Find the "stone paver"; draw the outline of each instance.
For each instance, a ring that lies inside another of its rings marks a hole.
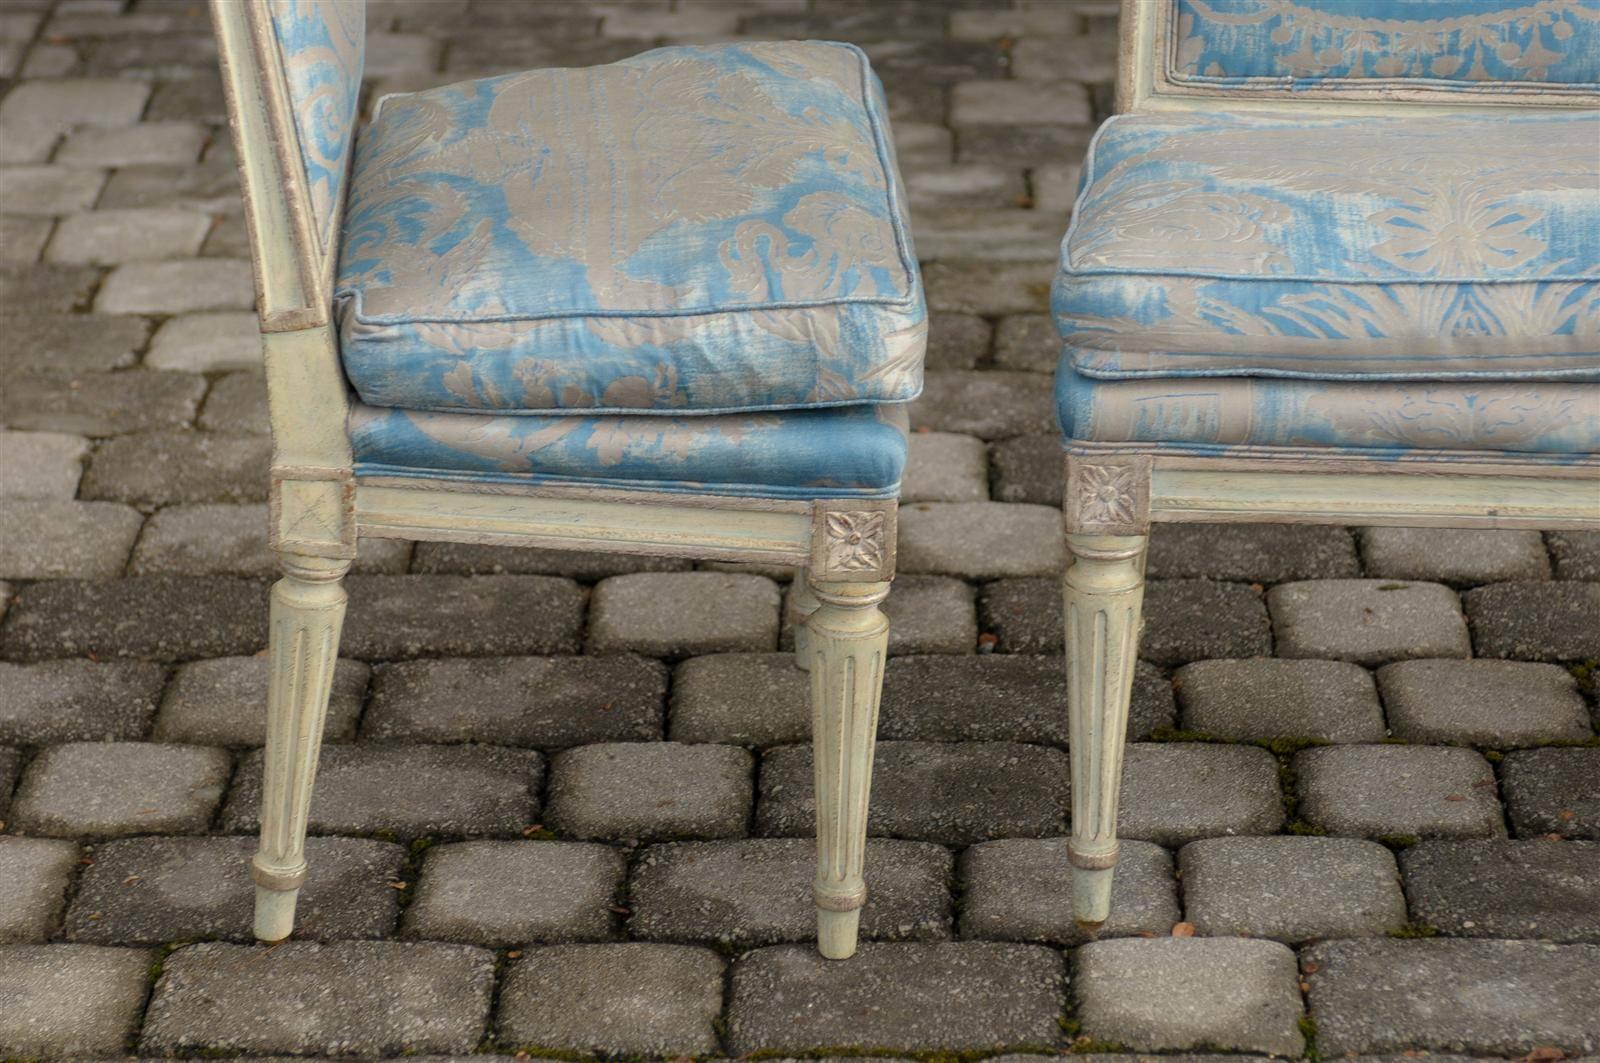
[[[1184,887],[1185,916],[1202,935],[1270,938],[1293,946],[1314,939],[1380,935],[1405,927],[1408,912],[1393,853],[1379,843],[1353,838],[1278,836],[1251,838],[1211,838],[1188,843],[1177,856]]]
[[[93,205],[105,182],[104,170],[74,170],[52,165],[8,167],[6,173],[7,200],[5,205],[8,212],[23,215],[59,215],[87,209]]]
[[[610,940],[618,937],[617,895],[626,873],[626,861],[620,852],[606,845],[552,841],[511,841],[481,840],[434,846],[427,850],[414,901],[406,910],[402,933],[409,938],[503,947],[523,944]]]
[[[1379,670],[1377,678],[1393,736],[1414,742],[1463,744],[1507,748],[1586,740],[1594,737],[1587,706],[1572,675],[1556,665],[1490,660],[1416,660],[1393,663]]]
[[[249,862],[258,845],[254,837],[127,838],[97,846],[66,918],[67,939],[96,944],[155,945],[177,940],[214,939],[251,943],[254,894]],[[398,880],[406,852],[397,844],[368,839],[308,837],[305,850],[310,870],[296,907],[295,936],[323,940],[385,937],[393,930],[399,909],[399,894],[390,884]]]
[[[1496,794],[1493,767],[1478,753],[1469,749],[1398,745],[1357,745],[1313,749],[1296,754],[1293,764],[1298,782],[1300,815],[1308,822],[1333,834],[1375,838],[1456,837],[1503,837],[1506,829]]]
[[[1600,1049],[1600,946],[1547,944],[1519,941],[1373,940],[1329,942],[1311,947],[1301,957],[1319,1052],[1339,1054],[1432,1050],[1515,1056],[1541,1048],[1580,1054]]]
[[[1501,765],[1501,775],[1509,819],[1518,837],[1557,835],[1569,838],[1600,840],[1600,748],[1549,748],[1508,753]]]
[[[65,78],[24,82],[12,90],[0,105],[0,124],[57,128],[80,125],[105,126],[127,126],[137,122],[151,93],[150,86],[136,81],[103,78],[89,79]]]
[[[255,314],[247,311],[219,311],[179,315],[168,319],[156,331],[143,362],[151,369],[196,372],[213,372],[259,368],[261,364],[261,342]]]
[[[227,785],[233,762],[227,751],[213,748],[137,742],[81,742],[50,746],[35,757],[24,774],[12,811],[12,826],[21,831],[55,837],[111,837],[138,834],[200,833],[206,829]]]
[[[1139,646],[1139,657],[1167,667],[1207,658],[1248,658],[1271,653],[1271,636],[1266,610],[1258,593],[1248,585],[1200,580],[1164,580],[1148,584],[1142,612],[1143,626]],[[1059,603],[1054,616],[1056,633],[1060,631]]]
[[[1176,847],[1194,839],[1222,835],[1275,833],[1283,823],[1284,814],[1275,758],[1262,748],[1204,743],[1132,743],[1125,748],[1118,822],[1119,835]]]
[[[1564,942],[1600,942],[1600,843],[1579,841],[1559,842],[1536,840],[1427,841],[1408,848],[1399,855],[1416,921],[1449,936],[1542,939]]]
[[[1291,658],[1327,658],[1353,661],[1371,667],[1391,661],[1415,658],[1469,657],[1472,649],[1458,599],[1449,589],[1438,583],[1406,583],[1378,580],[1328,580],[1283,584],[1272,589],[1268,598],[1279,655]]]
[[[940,432],[917,432],[910,436],[907,465],[902,481],[901,501],[906,503],[919,502],[967,502],[986,501],[989,496],[987,451],[982,441],[972,436]]]
[[[928,575],[903,574],[896,577],[889,596],[880,607],[890,622],[889,651],[890,655],[913,654],[968,654],[974,651],[978,637],[976,598],[971,586],[957,578]]]
[[[18,1059],[120,1055],[137,1030],[146,993],[148,970],[155,954],[145,950],[57,944],[0,946],[0,1002],[0,1051]]]
[[[734,963],[726,1042],[731,1053],[810,1053],[848,1046],[893,1046],[902,1051],[949,1052],[1049,1049],[1061,1041],[1059,1021],[1064,1004],[1062,960],[1055,951],[1038,946],[981,942],[952,943],[866,943],[849,962],[826,961],[810,946],[778,946],[747,953]]]
[[[1514,580],[1542,580],[1550,577],[1551,566],[1539,531],[1509,530],[1376,527],[1359,530],[1359,540],[1367,575],[1386,579],[1433,580],[1453,585],[1467,585]]]
[[[86,655],[99,658],[130,657],[164,660],[249,654],[264,648],[267,642],[267,586],[263,583],[220,577],[149,576],[107,581],[60,580],[35,583],[19,592],[0,631],[0,658],[23,660]]]
[[[552,830],[578,838],[658,840],[740,837],[747,833],[752,801],[752,759],[748,751],[732,746],[667,743],[613,743],[590,745],[558,753],[552,757],[546,823]]]
[[[1273,583],[1304,580],[1351,578],[1362,574],[1353,539],[1346,529],[1313,525],[1209,524],[1159,524],[1152,527],[1147,562],[1147,576],[1152,579],[1202,578],[1243,582]]]
[[[13,791],[22,773],[24,758],[21,750],[0,746],[0,815],[5,815],[10,807]]]
[[[1473,648],[1477,656],[1540,661],[1579,661],[1600,658],[1600,582],[1567,581],[1492,584],[1465,592],[1462,599],[1472,631]]]
[[[1546,533],[1545,537],[1553,560],[1555,578],[1563,580],[1600,580],[1600,531],[1555,531]]]
[[[634,656],[602,657],[522,657],[407,661],[381,665],[374,670],[371,702],[362,721],[362,739],[449,743],[475,742],[557,749],[597,742],[646,741],[661,738],[668,671],[660,662]]]
[[[1054,435],[1022,436],[995,442],[990,450],[993,469],[993,494],[996,501],[1011,503],[1028,503],[1056,507],[1061,505],[1063,489],[1063,464],[1060,438]]]
[[[53,428],[99,437],[132,432],[179,428],[190,423],[206,386],[203,379],[192,374],[144,372],[90,372],[68,374],[14,374],[0,403],[0,415],[13,427],[26,429]]]
[[[147,260],[196,254],[211,225],[211,218],[198,212],[158,208],[145,210],[95,211],[67,216],[58,224],[46,255],[48,261],[71,264],[86,263],[102,265],[113,265],[136,260]]]
[[[1011,838],[985,842],[969,847],[961,856],[959,871],[962,893],[960,932],[963,939],[1012,940],[1064,946],[1078,946],[1093,938],[1152,934],[1165,935],[1181,918],[1171,855],[1157,844],[1123,839],[1114,877],[1110,918],[1096,932],[1087,931],[1072,918],[1072,871],[1064,838]]]
[[[427,655],[488,656],[578,652],[584,603],[582,590],[569,580],[538,576],[511,576],[488,579],[466,576],[354,575],[346,579],[350,602],[341,640],[341,652],[364,660],[383,660]]]
[[[96,313],[178,314],[197,311],[250,309],[254,301],[251,267],[247,261],[211,258],[191,259],[121,265],[115,268],[103,283],[95,300]]]
[[[6,836],[0,836],[0,945],[46,942],[55,932],[65,909],[67,891],[81,855],[77,844],[63,840]]]
[[[68,166],[117,167],[143,164],[197,163],[206,138],[206,131],[196,123],[177,121],[145,121],[132,126],[114,129],[89,127],[72,131],[54,155],[55,162]],[[183,251],[175,250],[140,257],[182,257]]]
[[[757,575],[715,572],[637,573],[609,577],[595,586],[587,644],[591,653],[637,652],[653,656],[676,658],[714,652],[763,652],[778,648],[780,592],[772,580]]]
[[[679,664],[673,672],[671,704],[668,719],[669,736],[674,742],[710,742],[762,747],[808,741],[811,733],[811,682],[809,674],[796,667],[791,653],[757,654],[732,653],[694,657]]]
[[[154,740],[231,747],[259,747],[265,745],[267,696],[271,667],[265,656],[216,658],[179,665],[161,697],[151,734]],[[326,741],[347,741],[353,738],[368,683],[369,669],[359,661],[339,660],[335,666],[323,734]]]
[[[1060,512],[1047,507],[983,502],[963,503],[927,503],[904,506],[900,509],[897,566],[905,572],[988,578],[1046,575],[1060,571],[1065,562],[1065,547]]]
[[[880,742],[876,747],[867,834],[964,845],[997,837],[1044,837],[1062,833],[1069,804],[1067,755],[1053,748],[1005,742],[964,743]],[[786,746],[769,751],[761,760],[756,834],[807,837],[815,831],[814,772],[811,746]]]
[[[165,680],[165,670],[158,665],[142,662],[98,662],[83,660],[63,660],[21,665],[0,662],[0,744],[41,745],[77,741],[136,740],[144,736]]]
[[[603,945],[553,945],[528,950],[506,975],[497,1010],[496,1033],[502,1043],[527,1048],[572,1052],[611,1052],[658,1056],[714,1054],[718,1048],[716,1025],[722,1007],[724,962],[714,951],[691,946],[639,943]]]
[[[1357,665],[1339,661],[1259,659],[1199,661],[1176,670],[1173,683],[1182,709],[1182,728],[1236,741],[1310,740],[1322,742],[1377,742],[1385,738],[1384,716],[1369,672]]]
[[[137,352],[150,336],[151,326],[147,319],[135,316],[40,314],[7,316],[8,342],[0,357],[0,366],[24,372],[46,372],[69,373],[130,368],[139,360]]]
[[[80,436],[61,432],[17,432],[0,430],[0,449],[8,458],[0,463],[0,498],[44,498],[71,499],[76,492],[89,449],[88,441]]]
[[[1149,940],[1130,939],[1092,942],[1075,951],[1073,959],[1073,994],[1083,1034],[1139,1051],[1197,1049],[1270,1053],[1283,1056],[1299,1056],[1305,1042],[1298,1026],[1302,1011],[1294,953],[1282,944],[1265,941],[1168,938]]]
[[[12,579],[111,578],[121,575],[144,520],[134,508],[114,503],[42,499],[0,499],[0,576]],[[41,528],[51,529],[48,537],[36,535]]]
[[[260,371],[237,371],[225,375],[218,379],[208,392],[196,423],[201,428],[208,431],[263,435],[270,433],[270,425],[265,378]]]
[[[730,841],[673,843],[647,848],[636,861],[628,889],[633,910],[628,931],[645,940],[705,943],[737,948],[815,940],[816,920],[812,889],[816,866],[813,840],[767,838]],[[953,860],[941,845],[873,838],[866,845],[867,903],[861,914],[861,933],[866,940],[929,940],[949,937],[951,920],[949,889]]]
[[[98,446],[82,484],[82,497],[151,506],[206,502],[261,502],[266,500],[271,443],[266,437],[224,435],[183,431],[164,431],[114,437]]]
[[[321,752],[308,820],[311,833],[368,833],[385,830],[399,836],[514,834],[533,824],[544,767],[541,755],[533,751],[484,746],[362,745],[326,745]],[[221,818],[221,827],[230,833],[257,831],[262,782],[262,755],[258,750],[242,758]]]
[[[191,1053],[199,1049],[235,1054],[392,1055],[402,1052],[466,1054],[474,1049],[484,1033],[494,982],[494,954],[484,949],[450,944],[347,941],[329,944],[291,942],[266,950],[240,945],[209,943],[188,946],[167,957],[146,1014],[138,1049],[145,1055]]]
[[[1045,374],[1000,370],[969,371],[931,370],[926,373],[924,391],[909,412],[913,431],[925,430],[964,434],[990,441],[1020,435],[1044,435],[1056,430],[1050,378]],[[984,264],[999,271],[998,264]],[[962,303],[950,308],[957,309],[968,304]]]

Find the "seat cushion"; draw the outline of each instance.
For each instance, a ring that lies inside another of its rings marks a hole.
[[[904,405],[679,417],[659,415],[506,415],[395,410],[356,404],[349,425],[358,476],[392,475],[512,483],[573,484],[607,488],[782,498],[896,497],[906,458],[907,419]]]
[[[1559,381],[1331,381],[1273,378],[1096,378],[1077,371],[1071,351],[1064,355],[1057,375],[1058,416],[1065,436],[1072,441],[1155,443],[1203,451],[1242,446],[1339,448],[1376,453],[1427,451],[1499,452],[1567,456],[1600,453],[1600,384]]]
[[[385,98],[357,146],[335,296],[346,371],[359,396],[370,405],[437,411],[723,412],[789,409],[911,399],[920,390],[926,316],[880,89],[861,51],[848,45],[808,42],[667,48],[598,68],[537,70]]]
[[[1103,378],[1178,376],[1275,376],[1333,380],[1600,380],[1600,113],[1399,118],[1155,114],[1118,116],[1105,124],[1094,139],[1053,294],[1053,309],[1076,371]]]

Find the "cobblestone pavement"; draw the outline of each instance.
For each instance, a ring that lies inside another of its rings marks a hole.
[[[1090,942],[1070,922],[1064,842],[1068,788],[1057,574],[1063,560],[1045,296],[1082,149],[1110,100],[1116,8],[1108,1],[373,0],[370,63],[374,93],[534,66],[608,62],[661,42],[812,36],[860,41],[886,80],[934,311],[928,385],[915,419],[868,857],[872,889],[859,959],[828,965],[811,951],[809,724],[804,677],[782,657],[784,573],[448,545],[363,544],[313,817],[299,940],[267,951],[248,944],[249,856],[261,775],[267,442],[244,235],[207,20],[199,0],[6,0],[0,7],[0,252],[4,252],[0,495],[0,1056],[539,1053],[649,1055],[1197,1051],[1336,1056],[1429,1050],[1486,1055],[1600,1051],[1600,771],[1592,672],[1600,652],[1600,538],[1592,535],[1233,527],[1158,530],[1121,823],[1127,840],[1111,925]]]

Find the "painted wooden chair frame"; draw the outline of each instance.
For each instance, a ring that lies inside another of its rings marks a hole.
[[[1116,829],[1124,741],[1140,628],[1147,540],[1152,522],[1273,523],[1562,530],[1600,528],[1600,456],[1556,462],[1506,453],[1451,453],[1448,466],[1419,451],[1413,458],[1378,460],[1340,451],[1278,447],[1237,448],[1225,457],[1181,454],[1159,444],[1066,442],[1064,513],[1072,561],[1063,578],[1072,783],[1072,834],[1069,846],[1076,921],[1094,928],[1108,917],[1118,847]],[[1592,94],[1530,101],[1510,96],[1463,98],[1463,94],[1417,87],[1359,92],[1197,90],[1168,81],[1164,71],[1171,0],[1122,0],[1118,112],[1229,110],[1281,113],[1417,115],[1506,109],[1596,107]]]
[[[812,674],[817,801],[816,901],[820,952],[833,959],[853,954],[865,892],[863,869],[867,802],[888,626],[880,608],[894,572],[896,507],[892,500],[827,498],[806,501],[555,486],[513,486],[356,475],[345,423],[351,404],[329,306],[337,253],[314,224],[288,92],[264,4],[213,0],[212,7],[252,249],[273,442],[269,531],[283,574],[271,594],[269,719],[259,850],[251,863],[256,890],[255,936],[266,942],[291,934],[297,895],[307,873],[304,848],[310,798],[346,599],[341,583],[363,537],[587,550],[795,567],[790,606],[797,619],[795,663]]]

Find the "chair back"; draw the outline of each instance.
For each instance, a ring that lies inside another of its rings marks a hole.
[[[1123,49],[1117,109],[1287,108],[1311,102],[1352,110],[1424,104],[1462,110],[1513,105],[1547,107],[1600,105],[1600,0],[1123,0]]]
[[[243,185],[258,288],[258,308],[264,332],[326,325],[338,251],[340,222],[358,112],[365,43],[365,0],[212,0],[212,16],[217,36],[233,137]]]

